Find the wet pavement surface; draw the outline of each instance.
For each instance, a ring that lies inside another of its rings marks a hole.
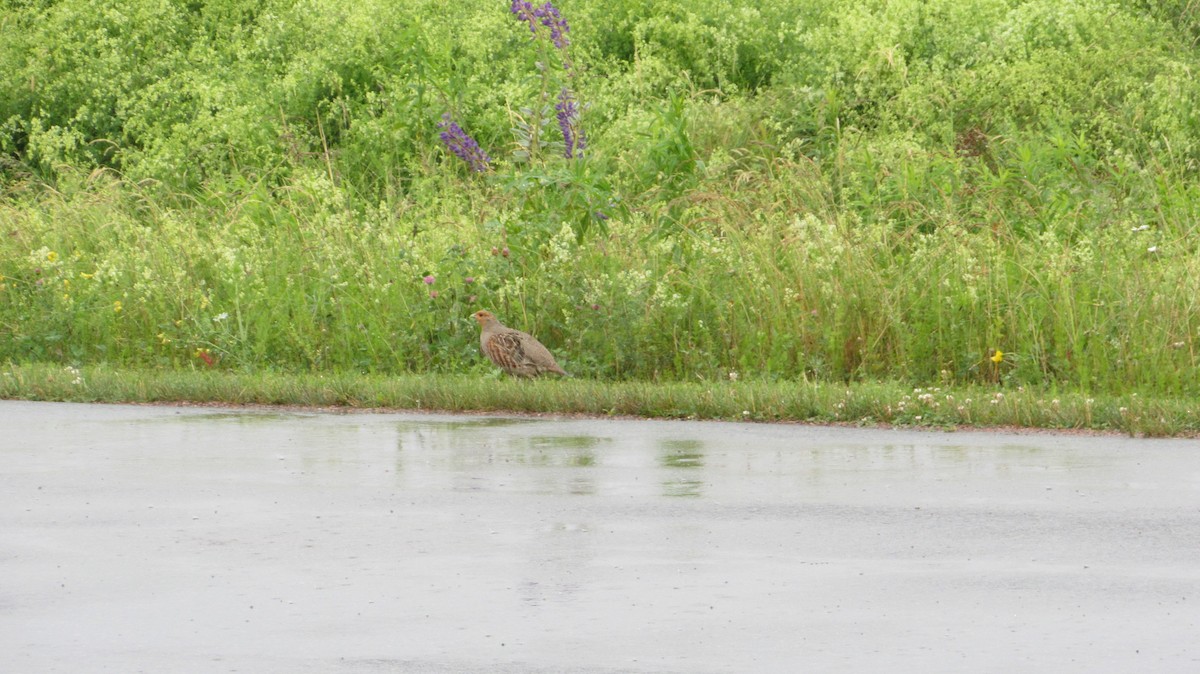
[[[1200,672],[1200,442],[1189,440],[924,432],[701,422],[566,420],[400,414],[345,414],[0,402],[0,672],[701,672],[908,671]]]

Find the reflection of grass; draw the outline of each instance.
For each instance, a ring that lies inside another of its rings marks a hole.
[[[688,440],[668,439],[658,443],[662,452],[659,458],[660,464],[665,467],[684,468],[694,468],[703,466],[703,442],[696,440]]]
[[[566,465],[584,467],[595,465],[596,459],[593,449],[609,439],[590,436],[518,436],[510,438],[510,443],[516,451],[512,456],[521,463],[548,466]]]
[[[661,455],[660,459],[660,464],[665,467],[678,468],[697,468],[703,466],[703,455],[699,453],[689,453],[678,452]]]
[[[486,418],[474,418],[450,421],[437,421],[423,420],[418,423],[402,423],[398,425],[405,430],[419,430],[433,428],[441,430],[454,430],[505,427],[529,422],[522,419],[491,417]]]
[[[594,447],[601,443],[601,438],[589,436],[535,436],[528,439],[530,447],[537,448],[555,448],[588,449]]]
[[[571,456],[568,462],[570,465],[578,467],[586,467],[596,465],[596,459],[595,454],[589,451],[584,451]]]
[[[689,439],[667,439],[660,441],[659,446],[663,449],[675,453],[688,453],[699,454],[703,448],[704,444],[702,441]]]
[[[175,423],[180,421],[187,422],[201,422],[224,421],[250,425],[255,425],[302,418],[305,415],[283,413],[267,414],[246,414],[235,412],[215,412],[209,413],[182,416],[177,418],[163,418],[162,421],[169,421]]]
[[[669,480],[663,482],[662,487],[664,496],[671,497],[701,497],[704,484],[700,481],[696,480]]]
[[[1086,428],[1158,436],[1200,434],[1200,405],[1194,401],[1153,399],[1141,396],[1094,396],[1033,390],[1006,390],[982,386],[950,388],[912,389],[889,383],[838,385],[802,382],[703,382],[665,383],[488,379],[461,375],[412,375],[397,377],[350,374],[327,375],[241,374],[212,371],[115,370],[103,367],[65,368],[47,365],[11,365],[0,371],[0,398],[40,400],[262,404],[461,411],[509,411],[513,412],[643,416],[647,417],[874,424],[881,423],[938,428],[1005,425],[1057,429]]]

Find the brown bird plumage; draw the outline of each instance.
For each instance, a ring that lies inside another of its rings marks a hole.
[[[522,377],[534,377],[549,372],[570,377],[556,362],[549,350],[536,339],[527,333],[504,326],[490,311],[481,310],[472,315],[481,325],[481,350],[492,362],[510,375]]]

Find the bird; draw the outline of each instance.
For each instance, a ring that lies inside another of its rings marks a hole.
[[[480,310],[471,315],[480,324],[481,330],[480,344],[482,352],[496,365],[510,375],[529,378],[538,376],[548,372],[568,377],[572,376],[558,365],[550,351],[534,337],[527,333],[504,326],[492,313],[486,310]]]

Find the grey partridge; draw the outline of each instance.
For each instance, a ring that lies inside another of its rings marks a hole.
[[[571,376],[559,366],[548,349],[532,336],[527,333],[504,326],[490,311],[480,310],[473,314],[473,318],[478,321],[481,327],[480,349],[493,363],[510,375],[521,377],[534,377],[550,372],[565,376]]]

